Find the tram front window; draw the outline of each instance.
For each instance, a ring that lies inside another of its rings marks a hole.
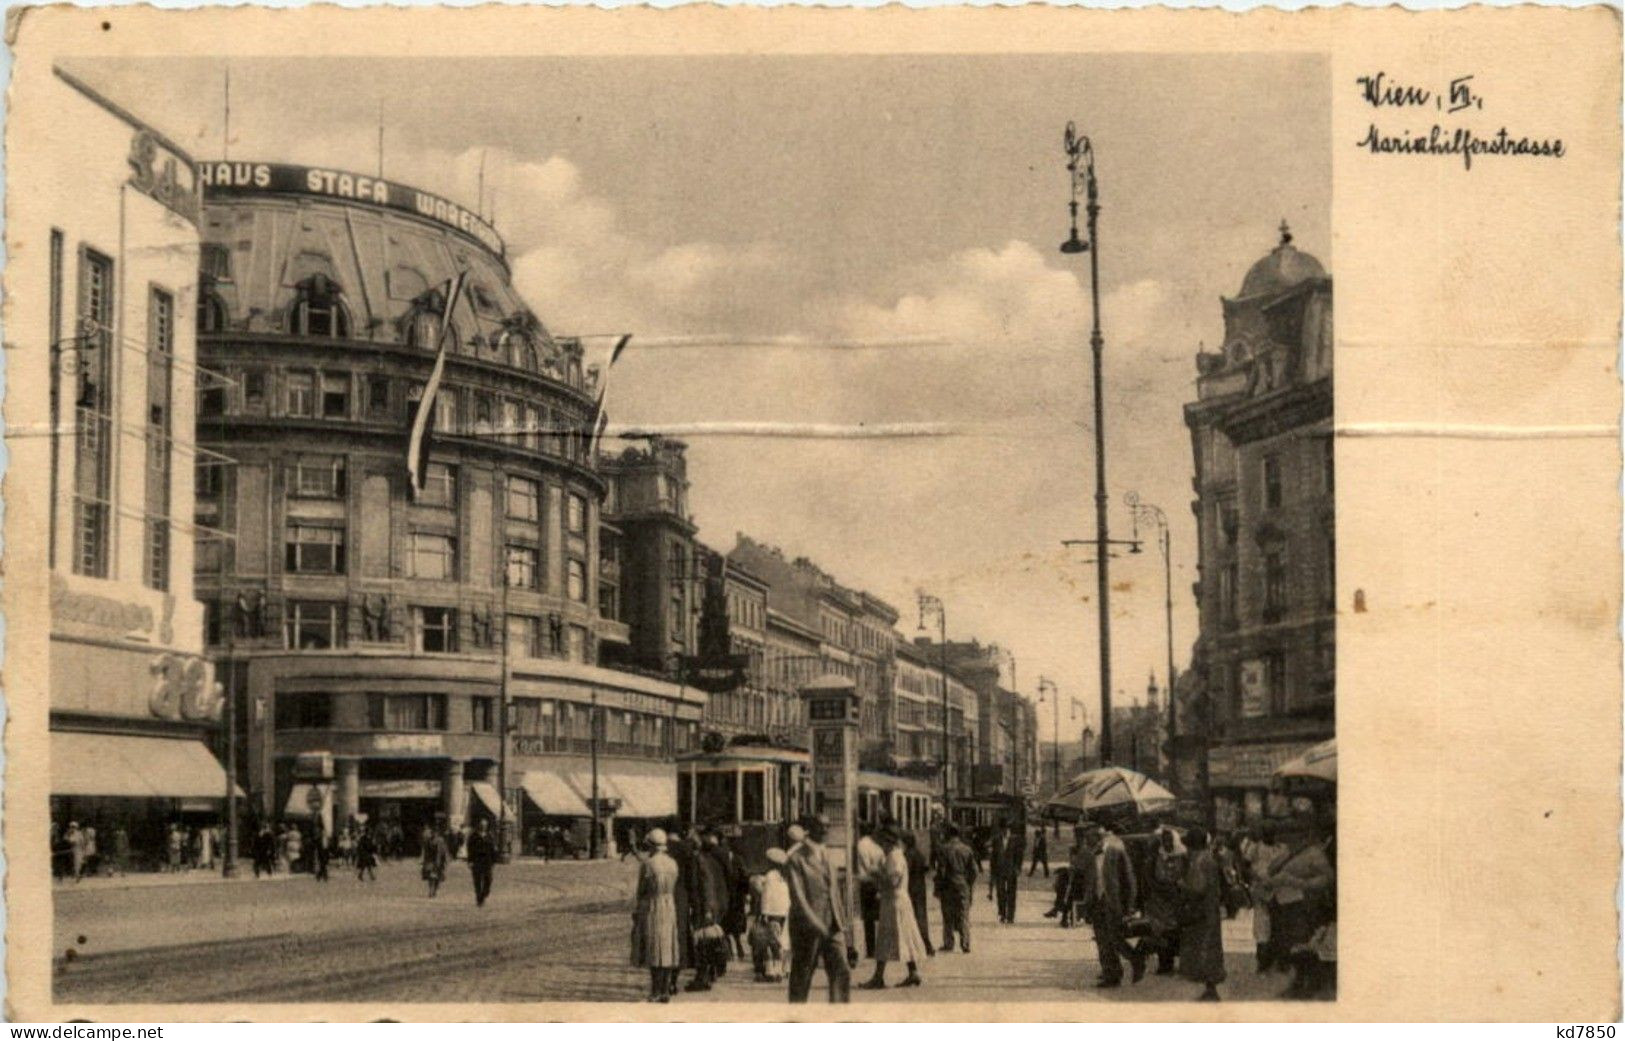
[[[766,791],[764,774],[758,770],[743,773],[741,785],[742,801],[740,821],[745,822],[762,822],[766,820]]]
[[[737,771],[721,771],[717,772],[701,772],[696,775],[696,820],[702,824],[733,823],[740,820],[739,813]]]

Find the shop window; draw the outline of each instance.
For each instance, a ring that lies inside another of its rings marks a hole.
[[[534,522],[540,519],[540,487],[537,481],[519,477],[509,477],[507,484],[507,499],[506,514],[511,519]]]
[[[453,580],[456,572],[456,540],[453,536],[428,532],[414,532],[412,536],[411,573],[413,578],[436,580]]]
[[[457,467],[448,464],[431,462],[426,469],[423,490],[417,502],[424,505],[449,507],[455,505],[457,497]]]
[[[325,650],[345,646],[342,605],[329,602],[307,602],[295,601],[288,603],[285,614],[285,645],[288,649],[303,650]]]
[[[418,651],[425,653],[454,653],[458,650],[457,614],[456,609],[445,607],[415,607],[414,615]]]
[[[326,729],[332,727],[332,699],[330,694],[322,692],[283,692],[275,695],[274,724],[276,730],[303,729]]]
[[[317,574],[343,574],[345,565],[345,545],[344,532],[341,528],[297,523],[288,525],[285,547],[285,569],[292,573]]]
[[[475,696],[470,698],[471,720],[470,728],[473,733],[494,733],[496,729],[496,698],[488,696]]]
[[[341,287],[324,275],[315,274],[296,285],[294,304],[290,311],[289,332],[298,335],[317,337],[343,338],[349,335],[350,322]]]
[[[346,459],[342,456],[311,456],[302,458],[295,464],[292,494],[301,498],[338,498],[343,496],[346,490],[345,473]]]
[[[349,417],[350,377],[346,372],[342,374],[324,374],[321,378],[321,413],[323,418],[344,419]]]

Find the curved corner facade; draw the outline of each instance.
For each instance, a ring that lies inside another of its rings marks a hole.
[[[332,829],[360,816],[412,837],[439,814],[456,824],[470,815],[499,815],[504,797],[523,834],[543,822],[586,824],[595,772],[603,807],[623,818],[660,818],[676,812],[674,756],[690,747],[705,696],[672,684],[598,666],[629,639],[616,617],[618,565],[598,526],[606,486],[591,459],[596,373],[584,370],[581,343],[552,335],[515,294],[496,233],[470,212],[414,188],[338,171],[234,161],[199,165],[204,197],[198,325],[200,364],[219,378],[199,383],[198,439],[220,457],[199,456],[197,511],[200,528],[220,535],[199,541],[196,579],[211,644],[247,714],[245,757],[252,810],[263,817],[314,816]],[[465,293],[451,317],[447,366],[435,400],[425,490],[409,495],[407,435],[440,341],[444,285],[459,270],[468,272]]]

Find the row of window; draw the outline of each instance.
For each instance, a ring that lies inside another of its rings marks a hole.
[[[515,736],[541,738],[546,751],[571,751],[577,743],[589,745],[593,739],[593,706],[563,700],[516,697],[511,702],[509,732]],[[597,708],[597,739],[606,750],[660,754],[686,750],[695,730],[693,723],[673,721],[664,716],[628,710]],[[366,694],[366,725],[368,730],[394,732],[450,732],[452,698],[445,693],[396,693],[372,692]],[[331,729],[335,726],[335,695],[327,692],[295,691],[276,695],[273,724],[276,730]],[[458,731],[479,734],[500,733],[499,698],[488,695],[467,696],[468,715],[456,721]]]
[[[490,291],[471,282],[464,295],[475,310],[503,327],[495,333],[464,337],[455,322],[446,331],[446,346],[454,353],[500,362],[581,387],[584,383],[578,341],[545,341],[530,316],[504,316]],[[292,335],[347,339],[354,331],[351,309],[342,286],[324,274],[313,274],[297,284],[282,329]],[[216,334],[227,331],[230,324],[228,308],[216,286],[230,280],[230,251],[218,244],[205,244],[197,320],[199,333]],[[437,287],[411,296],[413,304],[394,324],[403,343],[411,347],[432,351],[440,347],[442,301]],[[424,284],[423,276],[411,273],[414,289]],[[386,279],[392,282],[395,272],[387,272]],[[391,298],[402,299],[391,290]]]
[[[508,655],[516,659],[560,658],[590,664],[594,658],[591,636],[586,626],[521,614],[508,614],[505,625]],[[342,601],[296,600],[287,602],[283,617],[283,645],[290,650],[329,650],[348,645],[348,605]],[[419,653],[457,653],[461,646],[458,609],[440,606],[415,606],[410,609],[410,644]],[[206,635],[210,645],[222,643],[224,620],[220,604],[206,602]]]
[[[359,375],[346,370],[324,369],[244,369],[236,374],[236,388],[220,380],[206,379],[198,389],[197,415],[201,420],[236,415],[399,423],[415,408],[419,382],[375,374]],[[587,448],[584,421],[578,412],[555,409],[487,391],[445,385],[436,393],[435,430],[441,434],[492,440],[537,452],[577,461],[584,460]],[[273,380],[280,388],[273,392]]]
[[[1278,539],[1263,546],[1263,593],[1259,620],[1266,624],[1281,621],[1293,609],[1295,599],[1300,606],[1305,601],[1292,595],[1287,542]],[[1233,552],[1218,570],[1218,600],[1220,623],[1230,627],[1241,622],[1239,607],[1239,565]],[[1334,532],[1325,532],[1321,558],[1322,576],[1318,592],[1318,608],[1327,611],[1335,610],[1336,582],[1336,545]]]

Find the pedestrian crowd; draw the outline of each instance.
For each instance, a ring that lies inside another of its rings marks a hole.
[[[1033,836],[1029,863],[1025,829],[1007,822],[978,835],[941,822],[933,828],[930,858],[919,849],[915,836],[884,818],[861,833],[852,853],[858,898],[855,923],[825,841],[828,820],[814,815],[787,829],[788,847],[766,851],[767,869],[753,876],[720,829],[691,827],[682,836],[656,827],[643,838],[631,940],[631,962],[649,972],[648,1001],[666,1003],[681,993],[709,991],[734,959],[750,958],[756,983],[785,983],[790,1003],[808,1001],[813,975],[822,967],[831,1002],[849,1002],[860,934],[873,972],[857,989],[922,986],[924,960],[971,948],[970,907],[985,862],[988,894],[1002,925],[1017,921],[1017,880],[1041,869],[1051,877],[1047,839],[1041,827]],[[1222,922],[1252,907],[1258,972],[1288,972],[1287,998],[1334,997],[1336,981],[1335,853],[1329,831],[1304,823],[1282,830],[1269,825],[1244,833],[1210,834],[1205,828],[1162,825],[1142,834],[1088,820],[1077,825],[1066,862],[1053,871],[1054,902],[1043,917],[1091,927],[1102,990],[1140,982],[1154,960],[1158,975],[1178,974],[1202,987],[1196,999],[1216,1002],[1226,976]],[[933,943],[926,893],[937,895],[941,918],[940,943]],[[897,961],[907,970],[901,980],[888,984],[887,967]]]
[[[175,822],[155,831],[149,828],[143,842],[132,842],[130,831],[123,823],[115,823],[99,832],[96,823],[69,820],[64,827],[52,819],[49,838],[53,877],[62,881],[80,881],[86,878],[124,876],[133,868],[150,868],[169,874],[216,867],[223,829],[214,825],[191,825]]]

